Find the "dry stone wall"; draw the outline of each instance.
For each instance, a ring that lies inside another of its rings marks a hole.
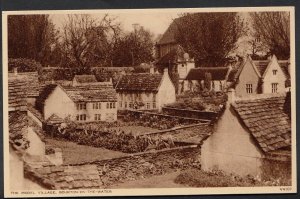
[[[76,189],[99,188],[108,188],[116,184],[163,174],[189,168],[200,168],[200,149],[196,144],[191,146],[187,146],[170,149],[165,149],[158,151],[153,151],[133,154],[124,156],[119,158],[109,159],[81,164],[54,166],[44,166],[39,168],[35,168],[28,166],[26,166],[25,176],[37,182],[41,185],[49,189]]]

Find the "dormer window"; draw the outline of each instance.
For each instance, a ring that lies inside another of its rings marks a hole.
[[[274,76],[275,75],[277,74],[277,70],[274,70],[272,71]]]

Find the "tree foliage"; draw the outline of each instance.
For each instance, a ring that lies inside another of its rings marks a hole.
[[[194,13],[193,14],[187,13],[182,15],[176,22],[178,31],[176,31],[175,37],[178,42],[184,49],[187,52],[193,57],[194,57],[197,65],[215,66],[219,66],[224,64],[227,60],[229,53],[233,51],[236,47],[236,43],[241,36],[244,32],[244,23],[237,13]]]
[[[252,21],[255,36],[261,39],[262,43],[268,48],[271,54],[275,54],[279,59],[285,59],[289,58],[290,54],[290,17],[289,12],[255,12],[250,14]]]
[[[52,46],[55,42],[57,31],[55,31],[54,26],[49,19],[49,15],[9,15],[8,18],[8,58],[24,58],[33,59],[42,63],[47,62]]]
[[[153,39],[154,37],[152,33],[142,27],[138,27],[132,32],[130,32],[126,34],[117,41],[114,51],[113,55],[113,61],[114,65],[119,66],[138,66],[142,63],[148,63],[152,61],[153,61],[153,51],[154,43]]]
[[[110,54],[117,37],[120,31],[119,24],[115,22],[115,20],[106,15],[100,20],[93,18],[89,15],[68,15],[67,21],[63,29],[64,29],[63,43],[66,54],[65,60],[73,65],[73,66],[82,68],[85,70],[89,70],[90,67],[100,65],[107,65],[107,63],[110,63]]]

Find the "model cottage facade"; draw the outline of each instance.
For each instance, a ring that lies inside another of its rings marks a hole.
[[[52,116],[52,118],[57,117],[63,119],[67,117],[74,121],[80,122],[93,121],[113,121],[117,120],[117,95],[111,84],[107,82],[101,83],[96,84],[98,85],[75,86],[71,86],[55,85],[51,92],[46,98],[44,102],[43,111],[45,121]]]
[[[118,95],[118,109],[123,110],[131,109],[150,110],[160,110],[165,104],[172,103],[176,101],[175,88],[168,74],[168,70],[166,68],[163,74],[157,74],[145,73],[126,75],[122,76],[116,86],[116,90]]]
[[[230,93],[227,108],[222,116],[217,123],[215,132],[205,141],[201,149],[201,168],[204,170],[220,169],[228,173],[233,173],[242,176],[252,175],[253,176],[261,175],[281,167],[279,170],[283,171],[290,167],[291,159],[291,137],[290,92],[288,95],[280,94],[256,95],[255,99],[253,95],[251,99],[235,100]]]
[[[270,60],[252,60],[249,56],[244,65],[240,68],[236,74],[236,82],[234,86],[237,96],[241,97],[250,95],[268,93],[282,93],[286,92],[288,86],[289,87],[288,83],[290,78],[289,71],[289,60],[280,60],[279,62],[274,54]]]

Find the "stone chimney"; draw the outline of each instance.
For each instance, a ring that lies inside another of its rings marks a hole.
[[[150,68],[150,74],[154,74],[155,73],[154,68],[155,67],[151,65]]]
[[[235,102],[236,98],[236,96],[235,89],[232,88],[228,89],[227,93],[228,97],[227,103],[228,102],[230,104]]]
[[[164,68],[163,76],[164,75],[169,75],[168,72],[168,68]]]
[[[16,67],[14,67],[13,70],[14,75],[18,75],[18,68]]]

